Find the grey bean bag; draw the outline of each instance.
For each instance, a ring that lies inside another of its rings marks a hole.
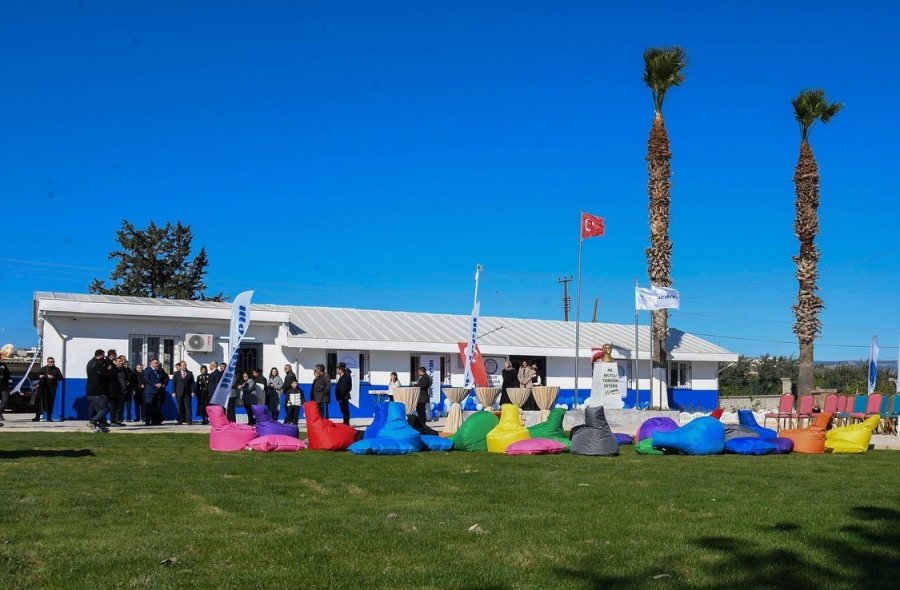
[[[760,433],[747,426],[730,424],[724,424],[725,434],[725,442],[735,438],[760,438]]]
[[[608,424],[603,407],[585,407],[585,424],[574,427],[571,432],[572,447],[571,452],[575,454],[598,456],[615,456],[619,454],[618,443]]]

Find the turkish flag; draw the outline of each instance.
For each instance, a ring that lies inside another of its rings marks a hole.
[[[480,352],[478,345],[476,343],[472,364],[472,377],[475,385],[481,387],[485,387],[489,386],[489,382],[483,358]],[[469,345],[465,342],[458,342],[461,364],[464,369],[466,362],[466,350]]]
[[[603,236],[605,230],[604,223],[604,219],[587,213],[582,213],[581,224],[581,239],[584,239],[597,236]]]

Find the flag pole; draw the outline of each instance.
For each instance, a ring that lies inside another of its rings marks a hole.
[[[578,395],[579,391],[578,386],[579,379],[578,372],[579,349],[580,343],[580,315],[581,293],[582,271],[583,232],[582,229],[584,224],[583,217],[584,212],[580,209],[579,218],[579,247],[577,276],[576,299],[576,321],[575,332],[574,377],[574,389],[573,410],[578,406]]]
[[[638,326],[639,314],[636,297],[637,296],[638,280],[636,276],[634,277],[635,287],[635,298],[634,321],[634,340],[635,344],[634,351],[634,358],[632,364],[633,379],[635,392],[635,409],[639,409],[638,403],[639,399],[639,337]]]
[[[654,324],[654,314],[652,310],[649,312],[650,318],[649,339],[649,352],[648,356],[649,378],[650,382],[649,386],[650,398],[647,409],[652,408],[654,400],[654,393],[653,356],[653,346]]]

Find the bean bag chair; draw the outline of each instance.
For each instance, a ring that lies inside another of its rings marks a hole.
[[[257,438],[257,433],[255,427],[245,424],[239,424],[228,421],[223,406],[209,405],[207,409],[207,414],[210,424],[210,438],[209,445],[211,450],[215,451],[232,452],[244,450],[250,441]]]
[[[454,444],[451,439],[439,436],[429,435],[422,435],[421,438],[426,450],[437,452],[444,452],[453,450]]]
[[[551,454],[556,454],[564,452],[569,449],[564,444],[554,439],[538,438],[532,438],[518,441],[508,446],[504,452],[508,455],[528,455]]]
[[[664,451],[654,448],[654,442],[652,438],[646,438],[635,444],[635,451],[640,454],[655,455],[663,455]]]
[[[714,418],[720,420],[724,412],[724,408],[715,408],[709,415],[709,416]]]
[[[356,441],[358,432],[348,425],[335,423],[321,418],[316,402],[309,401],[304,404],[304,412],[306,417],[308,438],[309,442],[308,448],[312,450],[345,450]]]
[[[404,454],[424,450],[425,446],[419,433],[406,422],[406,410],[404,404],[397,402],[389,402],[384,404],[386,408],[383,419],[378,427],[377,435],[357,441],[350,446],[348,450],[355,454],[384,454],[393,455]]]
[[[726,453],[730,453],[744,455],[764,455],[773,453],[777,450],[776,446],[755,435],[751,437],[734,437],[725,441],[724,448]]]
[[[758,424],[752,411],[746,409],[738,410],[739,424],[744,427],[749,428],[757,432],[760,438],[767,440],[776,438],[778,434],[775,430],[763,427]]]
[[[777,437],[773,439],[765,439],[768,443],[773,445],[776,449],[772,454],[786,454],[792,452],[794,447],[793,440],[786,438]]]
[[[489,432],[486,437],[487,451],[494,453],[503,453],[510,444],[522,440],[531,439],[531,434],[522,424],[519,407],[514,404],[503,404],[501,407],[501,416],[499,422],[496,427]]]
[[[259,452],[285,452],[298,451],[307,447],[302,441],[295,437],[282,435],[264,435],[250,441],[247,446],[248,449]]]
[[[802,429],[782,430],[778,433],[781,438],[789,439],[794,443],[793,452],[807,454],[822,454],[825,450],[825,432],[832,418],[833,413],[823,413],[816,418],[810,426]]]
[[[272,435],[293,437],[299,439],[299,431],[297,425],[284,424],[275,420],[269,412],[267,406],[263,405],[252,405],[251,409],[256,420],[256,428],[258,436],[262,437]]]
[[[847,426],[836,428],[826,433],[825,449],[835,453],[865,453],[868,449],[872,435],[877,428],[881,419],[879,414],[867,419],[863,422]]]
[[[678,429],[670,432],[653,432],[654,448],[661,448],[666,450],[688,455],[705,455],[720,454],[724,451],[725,441],[725,429],[721,422],[708,416],[704,416],[695,419]]]
[[[387,402],[380,402],[375,405],[373,421],[365,430],[363,436],[364,439],[368,439],[376,437],[378,433],[386,421],[388,411]]]
[[[563,429],[563,422],[566,410],[563,408],[554,408],[550,412],[546,421],[533,425],[527,429],[532,438],[537,438],[555,440],[563,444],[567,448],[571,448],[571,441]]]
[[[740,425],[726,424],[724,425],[725,435],[725,441],[727,442],[732,439],[739,438],[761,438],[759,434],[756,430]]]
[[[628,434],[620,433],[613,433],[619,445],[628,444],[633,444],[634,438]]]
[[[499,419],[490,412],[477,411],[466,419],[454,435],[450,437],[453,441],[455,450],[466,451],[487,451],[486,437],[489,432],[498,425]]]
[[[669,432],[678,428],[678,424],[669,417],[654,417],[648,419],[642,423],[637,432],[635,439],[636,443],[648,438],[653,437],[653,432]]]
[[[423,435],[439,436],[441,434],[439,432],[426,425],[422,425],[418,423],[417,417],[414,415],[410,415],[406,418],[409,425]]]
[[[596,456],[615,456],[619,454],[618,442],[612,432],[605,417],[605,412],[603,406],[591,406],[585,408],[585,424],[574,427],[571,432],[572,445],[571,450],[573,454]]]

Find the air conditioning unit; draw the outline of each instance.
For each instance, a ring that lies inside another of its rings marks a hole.
[[[185,350],[188,352],[212,352],[214,342],[213,335],[209,334],[185,334]]]

